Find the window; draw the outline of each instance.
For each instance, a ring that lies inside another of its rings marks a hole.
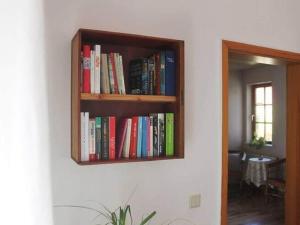
[[[272,144],[272,135],[273,115],[272,110],[273,112],[272,105],[272,83],[268,83],[266,84],[253,85],[252,94],[253,98],[252,117],[252,127],[253,135],[256,134],[258,138],[259,137],[264,137],[266,141],[267,144]]]

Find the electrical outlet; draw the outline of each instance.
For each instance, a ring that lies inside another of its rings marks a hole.
[[[200,194],[194,194],[196,195],[191,195],[189,199],[189,204],[190,208],[195,208],[200,207],[201,198]]]

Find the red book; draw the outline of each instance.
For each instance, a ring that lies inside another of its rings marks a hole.
[[[147,141],[146,143],[147,157],[151,156],[150,149],[150,119],[147,115],[146,119],[147,127],[146,125],[147,133],[147,137],[146,141]]]
[[[115,134],[116,118],[114,116],[110,116],[109,119],[109,158],[110,160],[114,160],[115,158]]]
[[[112,68],[114,83],[114,92],[115,94],[119,94],[118,84],[117,79],[116,64],[115,60],[114,53],[110,53],[110,56],[112,64]]]
[[[83,92],[85,93],[89,93],[91,92],[90,87],[90,46],[88,45],[83,45]]]
[[[117,153],[117,157],[120,159],[122,156],[122,152],[124,145],[126,134],[127,127],[127,123],[128,119],[126,118],[121,121],[121,124],[118,130],[119,130],[117,140],[119,141],[118,144]]]
[[[161,66],[160,53],[156,53],[158,54],[155,54],[155,77],[154,84],[155,88],[154,92],[156,95],[160,95],[161,93],[160,86],[161,88],[161,82],[160,84],[161,80],[160,75]]]
[[[139,117],[135,116],[133,117],[132,117],[131,134],[130,138],[130,142],[129,157],[132,158],[136,158],[137,148],[137,136],[138,122],[138,118]]]

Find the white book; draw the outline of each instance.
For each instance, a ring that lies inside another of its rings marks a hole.
[[[91,93],[95,93],[95,64],[94,59],[95,61],[95,55],[93,50],[91,50],[91,59],[90,63],[91,61],[90,66],[90,81]]]
[[[85,127],[84,124],[85,120],[84,116],[84,112],[81,112],[80,115],[81,121],[80,119],[81,123],[80,131],[81,137],[81,161],[84,161],[85,157],[84,153],[86,152],[84,151],[85,145],[85,130],[84,132]]]
[[[149,137],[150,141],[150,149],[149,156],[152,157],[153,157],[153,116],[151,116],[149,117],[150,123],[150,139]]]
[[[121,76],[121,85],[120,85],[121,87],[120,94],[126,94],[126,92],[124,78],[123,62],[122,57],[120,54],[118,58],[119,60],[119,68]]]
[[[88,139],[89,135],[89,112],[85,112],[84,115],[84,139],[85,137],[84,146],[84,156],[82,161],[88,161],[89,159],[89,143]]]
[[[101,54],[101,75],[100,79],[101,87],[101,93],[109,94],[110,92],[109,75],[108,73],[107,54]]]
[[[91,155],[91,157],[95,157],[96,156],[95,153],[96,155],[95,146],[95,119],[90,119],[89,122],[89,159]]]
[[[94,48],[94,66],[95,82],[95,92],[96,94],[100,94],[100,88],[101,84],[100,75],[101,67],[100,63],[101,51],[101,46],[99,45],[95,45]]]
[[[131,128],[132,120],[130,117],[127,121],[127,125],[126,134],[125,140],[123,148],[123,157],[125,158],[129,158],[130,141],[131,132]]]

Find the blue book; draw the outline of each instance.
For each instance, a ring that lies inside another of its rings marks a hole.
[[[165,53],[166,52],[162,51],[160,53],[160,65],[161,63],[160,68],[160,89],[161,95],[165,95]]]
[[[174,51],[166,51],[165,54],[165,95],[170,96],[174,96],[176,95],[175,90],[175,83],[176,79],[175,68],[175,55]]]
[[[142,94],[148,95],[149,93],[149,82],[148,65],[148,60],[149,59],[146,58],[142,59],[142,73],[141,77],[142,85],[142,89],[141,87]]]
[[[137,138],[137,156],[139,159],[142,155],[142,117],[138,117],[138,130],[137,135],[138,133]]]
[[[142,157],[147,157],[147,117],[143,116],[142,119],[142,149],[141,153]]]

